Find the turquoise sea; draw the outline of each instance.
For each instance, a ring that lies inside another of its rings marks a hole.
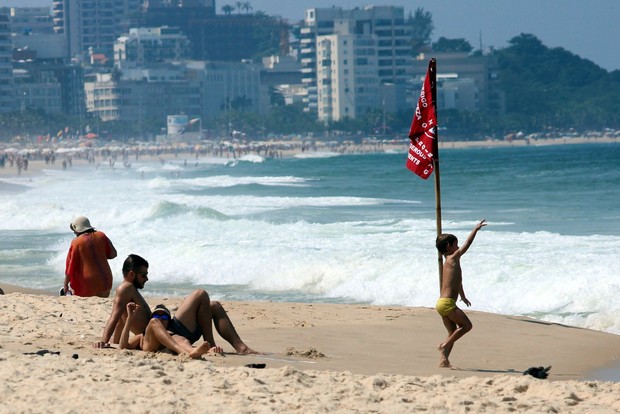
[[[208,158],[179,158],[165,164],[133,161],[130,168],[72,168],[65,171],[48,170],[38,177],[4,180],[25,187],[23,191],[0,193],[0,282],[55,291],[62,285],[65,258],[72,236],[68,226],[74,216],[87,215],[94,226],[109,235],[120,255],[111,262],[116,285],[121,281],[121,263],[130,252],[140,254],[150,262],[150,279],[143,292],[148,295],[184,295],[198,286],[207,289],[215,299],[355,303],[433,307],[438,295],[434,185],[415,176],[405,168],[406,148],[400,153],[345,155],[322,153],[287,159],[267,159],[254,155],[235,160]],[[443,230],[464,239],[478,220],[485,218],[489,221],[463,259],[464,287],[474,310],[521,315],[620,334],[620,253],[620,144],[585,144],[557,146],[442,150],[440,154]]]

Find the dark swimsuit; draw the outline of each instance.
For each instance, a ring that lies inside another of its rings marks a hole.
[[[168,330],[175,334],[182,336],[189,340],[192,344],[200,339],[202,332],[200,326],[197,326],[195,332],[192,332],[183,325],[180,321],[173,317],[168,327]]]

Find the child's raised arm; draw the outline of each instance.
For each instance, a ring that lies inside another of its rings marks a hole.
[[[464,254],[466,252],[473,242],[478,231],[483,227],[487,225],[486,220],[487,219],[483,219],[476,225],[465,241],[455,253],[456,255],[460,256]]]

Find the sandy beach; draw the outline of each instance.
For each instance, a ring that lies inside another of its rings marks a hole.
[[[238,356],[231,346],[216,335],[216,342],[225,349],[225,356],[208,355],[199,360],[163,353],[92,348],[92,344],[99,339],[111,308],[113,299],[50,296],[49,292],[28,291],[12,286],[0,285],[6,294],[0,297],[1,332],[0,341],[0,382],[3,396],[0,412],[83,412],[98,408],[110,412],[336,412],[408,412],[419,410],[434,412],[620,412],[620,383],[591,380],[592,371],[614,363],[620,348],[620,336],[522,318],[469,311],[474,328],[454,349],[451,360],[458,369],[438,368],[437,344],[446,334],[434,309],[420,308],[262,302],[224,302],[225,307],[247,344],[266,355]],[[527,367],[552,365],[549,378],[544,380],[521,374]],[[149,297],[149,304],[165,303],[174,311],[183,299],[174,297]],[[265,369],[247,368],[247,364],[266,364]],[[38,355],[43,349],[52,352]]]
[[[436,412],[544,412],[605,413],[620,412],[620,335],[611,334],[514,316],[468,311],[475,328],[457,343],[450,359],[455,369],[439,368],[438,344],[445,339],[446,331],[435,309],[416,307],[293,303],[281,302],[222,302],[245,342],[264,355],[236,356],[231,346],[216,335],[217,345],[224,347],[225,356],[207,355],[199,360],[163,353],[92,348],[92,344],[99,340],[115,298],[58,297],[56,293],[0,283],[5,295],[0,296],[0,413],[86,412],[96,410],[115,413],[233,412],[237,413],[296,412],[398,413],[419,411]],[[53,166],[35,158],[19,176],[16,167],[0,168],[0,192],[23,192],[28,179],[47,169],[63,169],[60,157]],[[520,145],[554,145],[596,142],[616,142],[616,138],[571,140],[567,142],[555,141],[472,142],[442,143],[443,148]],[[406,154],[407,147],[397,144],[377,146],[348,146],[343,152],[401,151]],[[192,154],[144,155],[154,162],[181,163]],[[164,302],[173,312],[183,300],[179,297],[146,297],[151,307]],[[522,373],[526,368],[551,365],[549,378],[541,380]],[[73,158],[71,168],[97,168],[85,159]],[[298,149],[283,151],[283,157],[299,154]],[[265,364],[265,369],[249,368],[250,364]],[[105,157],[98,157],[97,162],[107,166]],[[330,151],[326,146],[315,151]],[[125,168],[119,160],[116,168]]]

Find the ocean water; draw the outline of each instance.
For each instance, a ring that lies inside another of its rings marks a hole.
[[[122,280],[121,265],[128,253],[140,254],[150,262],[149,280],[143,292],[147,295],[184,295],[198,287],[207,289],[213,298],[224,300],[259,300],[373,304],[434,307],[438,294],[434,184],[432,177],[425,182],[405,169],[406,149],[401,153],[346,155],[323,153],[287,159],[267,159],[254,155],[234,160],[179,158],[165,164],[134,161],[131,168],[73,168],[66,171],[47,171],[34,178],[15,178],[4,181],[25,186],[24,191],[0,193],[0,282],[56,291],[62,284],[66,253],[73,236],[68,226],[74,216],[87,215],[94,226],[109,235],[120,255],[111,262],[116,286]],[[475,310],[530,317],[620,334],[620,145],[611,144],[441,150],[442,228],[463,240],[480,218],[489,221],[463,259],[464,289]]]

